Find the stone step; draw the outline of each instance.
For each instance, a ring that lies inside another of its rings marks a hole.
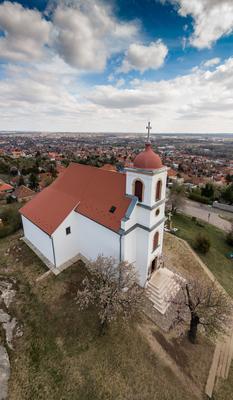
[[[152,286],[155,290],[159,290],[163,287],[167,285],[167,284],[171,279],[171,277],[166,276],[162,279],[160,278],[159,282],[154,281],[150,280],[148,284],[148,286]]]
[[[166,314],[165,313],[167,309],[167,307],[162,307],[156,304],[154,304],[153,307],[154,308],[162,314]]]
[[[174,297],[174,296],[177,292],[178,288],[174,286],[175,287],[170,287],[169,286],[168,291],[164,291],[163,293],[158,293],[149,288],[147,291],[149,297],[153,297],[155,300],[159,300],[162,299],[162,301],[167,303],[168,300],[170,300],[170,298]],[[169,293],[169,295],[166,294]]]
[[[224,344],[222,361],[222,365],[219,376],[223,378],[223,379],[227,379],[231,362],[232,360],[232,335],[228,337],[227,338],[225,344]]]
[[[176,293],[178,288],[179,288],[178,284],[173,280],[175,279],[170,279],[165,283],[167,284],[160,287],[162,288],[156,289],[155,290],[154,285],[148,284],[147,289],[149,292],[153,292],[156,295],[160,297],[165,297],[165,299],[168,295],[169,293],[169,297],[173,292]]]
[[[224,380],[226,376],[226,370],[228,357],[229,351],[229,339],[225,344],[223,351],[224,350],[222,365],[222,368],[220,374],[222,375],[220,375]]]
[[[149,289],[161,296],[162,295],[163,295],[168,292],[168,289],[173,286],[173,281],[169,279],[166,281],[162,283],[160,287],[156,287],[152,284],[149,283],[148,286]]]
[[[177,276],[171,271],[165,268],[158,271],[154,274],[152,278],[148,283],[146,290],[146,293],[149,299],[152,303],[154,308],[158,310],[160,313],[164,314],[169,306],[170,305],[169,300],[175,296],[180,288],[178,282],[173,278]]]
[[[215,382],[216,374],[218,367],[221,349],[221,343],[218,342],[216,345],[215,349],[211,366],[208,377],[205,389],[205,392],[210,399],[212,396],[214,386]]]
[[[162,307],[165,303],[165,300],[162,298],[158,297],[154,295],[152,294],[154,293],[150,293],[149,296],[148,296],[151,301],[155,304],[155,303],[161,305]]]
[[[165,297],[160,297],[152,292],[150,292],[149,294],[148,292],[148,297],[153,304],[154,308],[158,309],[162,314],[164,314],[169,306],[170,305],[169,300],[164,298]],[[177,293],[178,289],[177,288],[175,293],[173,290],[172,297]]]
[[[155,287],[155,288],[160,286],[163,282],[170,279],[172,277],[165,274],[164,274],[160,271],[159,271],[153,275],[152,276],[152,277],[149,282]]]
[[[221,342],[219,346],[220,348],[220,352],[218,364],[216,372],[216,376],[218,377],[222,377],[222,371],[224,362],[224,358],[226,346],[226,343],[225,342]]]
[[[233,329],[232,332],[229,342],[229,350],[227,362],[226,366],[225,375],[225,379],[227,379],[229,374],[230,367],[233,357]]]
[[[164,314],[168,306],[168,304],[162,300],[159,300],[155,298],[154,299],[152,295],[150,298],[149,296],[149,298],[153,305],[153,309],[154,308],[160,312],[160,313]]]

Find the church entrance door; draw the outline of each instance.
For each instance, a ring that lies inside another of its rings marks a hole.
[[[153,273],[153,271],[154,273],[157,268],[157,257],[154,257],[156,258],[152,261],[151,266],[151,276]]]

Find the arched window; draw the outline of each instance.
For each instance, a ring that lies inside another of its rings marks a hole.
[[[162,182],[160,179],[157,183],[156,190],[156,201],[159,201],[161,198]]]
[[[158,247],[159,241],[159,232],[156,232],[154,236],[153,243],[153,251]]]
[[[139,201],[142,202],[143,196],[143,184],[140,180],[136,180],[134,186],[134,195],[137,196]]]

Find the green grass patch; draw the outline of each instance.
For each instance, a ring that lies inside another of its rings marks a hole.
[[[214,275],[219,282],[233,298],[233,261],[226,258],[226,254],[231,251],[233,251],[233,248],[227,244],[225,239],[226,235],[225,232],[208,223],[201,221],[201,224],[192,220],[192,218],[182,214],[177,214],[172,217],[174,227],[178,228],[177,236],[187,241],[194,249],[195,239],[198,235],[202,234],[208,237],[211,243],[210,251],[204,255],[200,253],[197,253]]]

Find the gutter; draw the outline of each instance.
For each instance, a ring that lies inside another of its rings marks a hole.
[[[123,261],[122,260],[122,236],[123,236],[122,232],[119,232],[119,240],[120,244],[119,249],[119,262]]]
[[[51,239],[53,252],[54,264],[56,268],[56,259],[55,254],[54,243],[52,235],[50,237]]]

